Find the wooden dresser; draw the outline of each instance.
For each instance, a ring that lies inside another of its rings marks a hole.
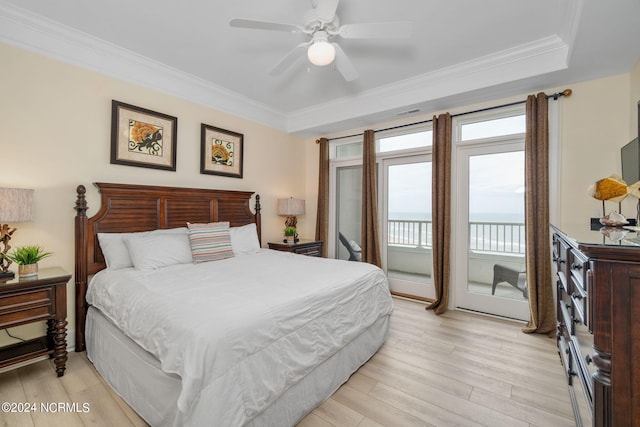
[[[553,242],[552,247],[554,263],[557,273],[557,309],[558,325],[557,332],[558,350],[566,373],[577,425],[586,425],[616,427],[629,426],[640,426],[640,235],[631,231],[621,240],[617,240],[619,236],[595,230],[590,241],[577,241],[556,228],[552,227]]]

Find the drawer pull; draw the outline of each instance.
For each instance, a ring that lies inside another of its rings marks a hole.
[[[572,299],[573,298],[580,300],[583,298],[582,294],[578,292],[574,292],[572,295]]]
[[[585,358],[585,360],[587,364],[591,364],[593,361],[593,360],[590,355],[586,355]]]
[[[582,264],[578,263],[573,263],[575,264],[572,264],[571,268],[575,270],[581,270],[583,268]]]

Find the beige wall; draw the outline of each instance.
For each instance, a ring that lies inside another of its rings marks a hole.
[[[305,180],[297,179],[305,174],[305,145],[303,139],[233,116],[16,48],[0,43],[0,116],[2,120],[0,139],[0,155],[3,161],[0,170],[0,186],[28,188],[35,189],[34,222],[17,224],[18,230],[11,241],[12,245],[39,244],[56,254],[40,263],[42,267],[58,265],[73,273],[75,187],[83,183],[88,189],[89,216],[98,210],[98,197],[92,182],[111,182],[247,190],[260,193],[263,210],[263,246],[267,241],[281,238],[284,219],[275,215],[276,198],[290,196],[305,197]],[[111,99],[113,99],[178,117],[177,152],[177,171],[173,172],[110,164]],[[201,122],[244,134],[244,179],[200,175],[200,126]],[[74,288],[71,283],[68,287],[69,328],[74,330],[73,305]],[[301,217],[300,224],[304,226],[305,217]]]
[[[631,134],[631,105],[630,74],[615,76],[572,85],[573,95],[562,101],[561,205],[561,227],[578,239],[585,234],[589,218],[602,216],[602,203],[590,197],[586,192],[589,185],[612,174],[621,175],[620,148],[636,136],[637,131]],[[635,202],[630,198],[623,203],[622,213],[629,217],[635,217]],[[605,213],[618,209],[617,203],[605,202]]]

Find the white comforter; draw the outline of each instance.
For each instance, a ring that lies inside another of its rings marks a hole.
[[[90,282],[87,301],[99,309],[131,338],[159,359],[164,372],[179,374],[183,381],[175,425],[214,425],[239,426],[245,424],[267,407],[284,391],[374,323],[378,319],[391,313],[392,305],[386,278],[381,270],[371,264],[315,258],[263,249],[260,253],[200,264],[185,264],[147,271],[129,269],[99,272]]]

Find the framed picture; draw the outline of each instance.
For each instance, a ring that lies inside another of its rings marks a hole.
[[[111,164],[117,164],[174,171],[176,170],[177,122],[178,118],[113,100],[112,105],[111,154]]]
[[[226,130],[205,124],[201,124],[201,173],[231,177],[243,178],[243,134],[238,133]]]

